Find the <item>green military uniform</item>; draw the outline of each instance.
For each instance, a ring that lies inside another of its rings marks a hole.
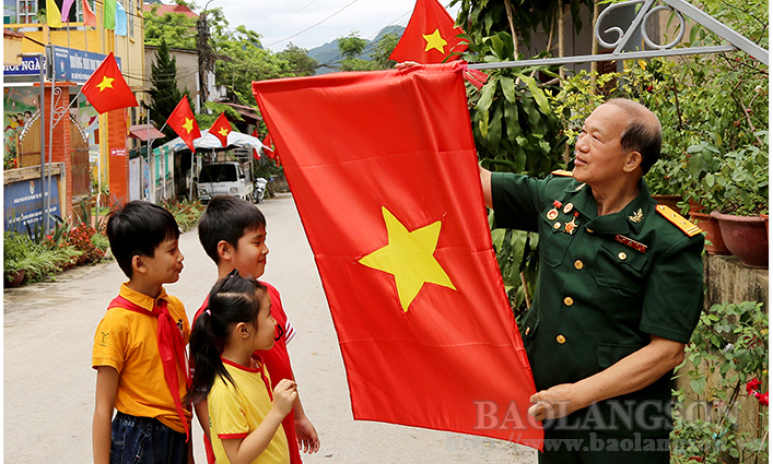
[[[592,189],[570,177],[553,176],[540,180],[504,173],[493,173],[491,181],[496,226],[539,232],[540,271],[534,300],[520,327],[538,391],[563,383],[573,383],[596,374],[648,344],[652,335],[687,344],[702,311],[702,261],[703,237],[698,230],[670,210],[655,204],[644,181],[640,182],[640,194],[620,212],[599,217]],[[639,391],[599,403],[551,423],[545,422],[546,437],[587,437],[588,433],[621,438],[666,439],[671,426],[669,407],[671,397],[670,372],[651,385]],[[548,452],[540,456],[543,462],[617,462],[600,452],[581,457],[576,453],[550,461]],[[662,450],[659,458],[642,461],[653,462],[663,457]]]

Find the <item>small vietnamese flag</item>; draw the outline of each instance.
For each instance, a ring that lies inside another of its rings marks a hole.
[[[114,109],[138,106],[136,98],[123,77],[112,52],[104,60],[100,65],[92,74],[83,86],[81,91],[97,112],[101,114]]]
[[[438,0],[417,0],[416,5],[410,20],[400,40],[389,58],[398,62],[411,61],[422,63],[439,63],[458,59],[460,55],[451,55],[452,52],[461,52],[467,49],[466,42],[456,36],[465,32],[460,27],[454,27],[454,20]]]
[[[199,128],[188,102],[187,96],[183,95],[179,103],[167,119],[167,125],[173,129],[181,138],[192,152],[195,152],[194,140],[201,137]]]
[[[463,62],[398,70],[348,73],[253,82],[253,91],[278,152],[320,274],[337,334],[347,375],[354,418],[486,436],[542,448],[542,425],[527,413],[536,390],[526,353],[507,297],[494,252],[484,202],[463,77]],[[336,202],[330,202],[330,185],[336,185]]]
[[[213,124],[208,132],[218,138],[221,142],[223,147],[228,147],[228,136],[232,131],[232,127],[230,123],[223,112],[216,120]]]
[[[273,147],[273,142],[271,138],[270,133],[267,133],[262,142],[268,151],[267,156],[274,161],[277,165],[281,167],[281,163],[277,152],[275,147]]]

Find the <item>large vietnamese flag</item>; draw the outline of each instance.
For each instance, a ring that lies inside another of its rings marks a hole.
[[[526,412],[535,389],[530,367],[507,299],[494,254],[481,187],[462,74],[464,63],[453,63],[379,72],[330,74],[323,76],[253,82],[253,90],[284,167],[285,172],[316,260],[338,335],[347,373],[354,418],[494,437],[541,448],[542,428]]]

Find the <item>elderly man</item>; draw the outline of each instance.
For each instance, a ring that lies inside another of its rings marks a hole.
[[[643,106],[630,100],[613,99],[598,107],[586,120],[576,144],[573,172],[557,172],[543,180],[480,169],[486,204],[494,209],[497,226],[539,232],[540,269],[536,296],[520,327],[538,391],[531,399],[530,414],[544,421],[546,442],[539,463],[669,463],[671,371],[683,361],[683,354],[702,309],[702,236],[699,229],[668,208],[654,203],[642,177],[659,158],[662,131],[657,117]]]

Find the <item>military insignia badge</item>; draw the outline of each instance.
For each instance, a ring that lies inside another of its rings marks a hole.
[[[643,218],[643,213],[641,208],[640,208],[636,211],[635,211],[633,215],[628,217],[629,220],[634,223],[638,223],[642,222]]]

